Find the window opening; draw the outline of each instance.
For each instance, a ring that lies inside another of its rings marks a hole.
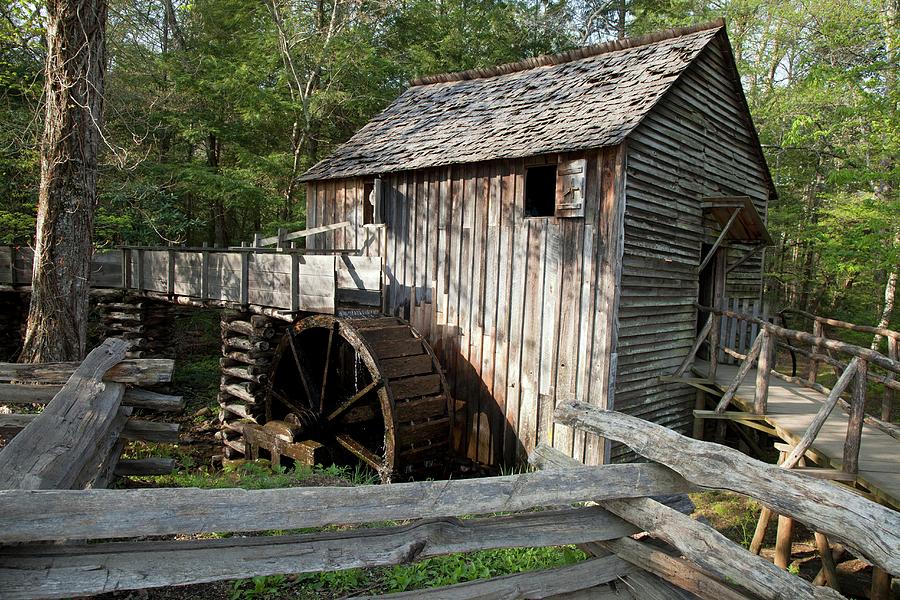
[[[556,196],[557,164],[530,167],[526,168],[525,189],[525,204],[524,213],[526,217],[545,217],[554,216],[555,212]]]

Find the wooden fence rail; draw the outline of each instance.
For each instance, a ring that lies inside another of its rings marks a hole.
[[[824,482],[763,464],[719,445],[693,441],[644,421],[578,404],[559,409],[558,421],[629,444],[646,457],[665,464],[636,464],[570,468],[572,461],[541,445],[531,459],[546,470],[504,477],[343,488],[297,488],[262,490],[135,489],[131,490],[0,490],[0,596],[7,598],[58,597],[266,575],[401,564],[447,553],[509,547],[578,544],[596,555],[594,559],[563,568],[491,579],[395,597],[467,598],[472,597],[547,598],[583,590],[584,596],[603,598],[613,592],[605,583],[618,580],[638,598],[689,598],[685,591],[708,600],[763,598],[840,599],[834,590],[816,587],[743,550],[707,526],[650,498],[706,487],[744,492],[843,541],[875,563],[895,572],[900,568],[900,521],[895,513]],[[211,539],[131,540],[143,536],[316,528],[342,524],[340,531]],[[674,557],[627,537],[643,530],[677,548],[683,558]],[[347,525],[417,519],[401,525],[351,528]],[[569,507],[592,499],[601,506]],[[458,515],[487,515],[459,520]]]
[[[693,484],[712,489],[725,489],[753,497],[779,514],[791,516],[844,543],[869,561],[893,573],[900,573],[900,513],[865,499],[849,489],[756,460],[737,450],[715,444],[693,440],[661,426],[624,414],[600,410],[581,402],[560,406],[556,412],[557,421],[628,445],[642,456],[673,469]]]
[[[135,369],[115,369],[124,355],[124,343],[109,339],[73,371],[69,365],[46,369],[46,373],[72,372],[45,411],[0,452],[0,480],[9,489],[0,489],[0,597],[21,599],[61,597],[287,573],[302,573],[403,564],[445,554],[499,548],[577,544],[595,557],[574,565],[392,596],[398,598],[562,598],[574,593],[593,598],[744,600],[750,598],[820,600],[842,598],[837,591],[813,585],[748,552],[705,525],[653,498],[710,488],[742,492],[841,541],[867,559],[893,573],[900,572],[900,516],[841,487],[754,460],[732,449],[694,440],[639,419],[581,404],[562,405],[556,412],[557,422],[628,444],[652,463],[572,467],[574,462],[546,446],[539,446],[530,459],[543,470],[501,477],[338,488],[230,489],[64,489],[77,485],[89,465],[94,473],[99,450],[124,429],[128,414],[120,405],[126,391],[110,374],[125,376]],[[303,534],[196,539],[197,534],[281,531],[314,528]],[[628,536],[649,534],[677,550],[677,557]]]
[[[169,442],[177,441],[178,425],[131,419],[133,405],[173,407],[182,403],[180,398],[138,390],[126,391],[125,382],[168,382],[171,378],[174,363],[170,359],[123,361],[128,345],[123,339],[111,338],[90,352],[83,362],[34,365],[0,364],[0,380],[58,383],[62,379],[64,385],[43,390],[41,385],[5,384],[4,390],[14,392],[12,400],[48,404],[40,414],[0,414],[0,433],[8,442],[0,453],[0,489],[60,489],[107,486],[114,476],[124,440],[133,439]],[[132,462],[128,467],[145,472],[150,468],[146,462]],[[7,397],[0,397],[0,402],[12,403]],[[130,394],[129,403],[125,403],[126,392]],[[166,465],[157,461],[157,468]]]

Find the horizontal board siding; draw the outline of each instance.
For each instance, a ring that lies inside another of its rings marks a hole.
[[[759,163],[738,102],[719,49],[712,47],[706,50],[628,140],[625,230],[625,248],[619,316],[618,357],[615,409],[686,432],[691,428],[694,392],[690,387],[658,382],[658,377],[673,373],[695,340],[698,279],[695,270],[699,264],[702,242],[713,243],[719,232],[718,225],[703,218],[700,201],[705,196],[749,195],[764,218],[768,193],[765,173]],[[761,258],[753,258],[728,275],[728,296],[758,297],[761,290]],[[613,446],[612,459],[617,461],[634,458],[627,448]],[[729,249],[729,263],[734,265],[746,249]]]

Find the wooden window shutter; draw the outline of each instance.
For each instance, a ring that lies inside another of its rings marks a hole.
[[[584,197],[587,163],[586,159],[571,160],[562,161],[558,164],[557,173],[555,217],[584,217]]]
[[[382,224],[382,180],[379,178],[375,178],[373,182],[373,188],[370,197],[366,200],[372,204],[373,212],[373,224]]]

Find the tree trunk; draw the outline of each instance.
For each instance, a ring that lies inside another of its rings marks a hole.
[[[218,197],[213,200],[211,208],[213,212],[212,218],[214,227],[214,242],[217,247],[224,247],[227,245],[228,239],[226,213],[226,208],[223,201]],[[219,168],[219,164],[221,147],[221,143],[215,134],[209,133],[207,140],[207,166],[213,171],[217,172]]]
[[[106,61],[105,56],[106,0],[48,0],[47,5],[47,50],[45,84],[45,125],[41,151],[42,157],[31,303],[24,346],[20,360],[27,362],[81,360],[85,351],[92,236],[97,197],[96,187]]]
[[[879,320],[876,324],[876,327],[888,329],[889,328],[894,307],[896,293],[898,280],[898,271],[900,271],[900,266],[895,266],[889,274],[885,285],[883,309]],[[875,334],[869,348],[873,350],[877,350],[882,338],[881,335]],[[895,239],[895,244],[899,241]],[[900,238],[899,234],[896,238]]]

